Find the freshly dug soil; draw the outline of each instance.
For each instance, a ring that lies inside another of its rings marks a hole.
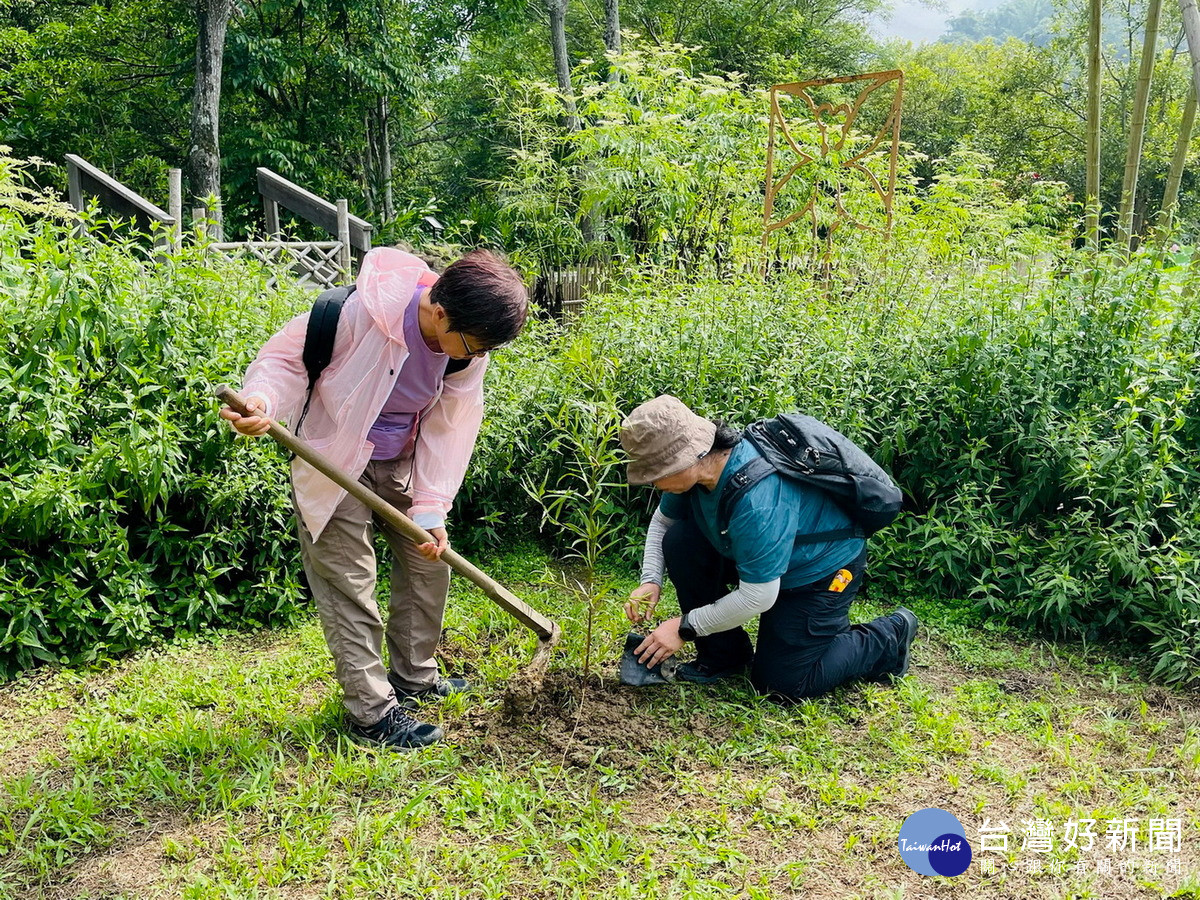
[[[640,691],[672,688],[631,688],[621,685],[613,678],[585,677],[576,672],[552,671],[547,674],[539,691],[513,683],[500,709],[482,711],[465,723],[479,739],[481,750],[540,755],[551,761],[573,766],[588,767],[598,764],[623,765],[635,763],[662,742],[673,737],[647,702],[638,695]],[[708,723],[698,720],[692,728]]]

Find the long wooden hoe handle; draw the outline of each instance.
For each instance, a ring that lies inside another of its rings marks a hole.
[[[436,541],[430,534],[393,506],[336,466],[333,462],[279,424],[272,420],[268,433],[271,437],[342,487],[395,527],[405,536],[419,544]],[[508,613],[537,634],[541,641],[552,645],[557,642],[560,632],[559,626],[525,603],[454,550],[447,548],[441,557],[451,568],[472,582]],[[221,385],[215,391],[215,396],[241,415],[249,415],[243,397],[226,385]]]

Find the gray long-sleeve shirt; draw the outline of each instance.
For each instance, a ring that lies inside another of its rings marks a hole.
[[[740,580],[738,587],[713,603],[696,609],[690,613],[689,622],[699,635],[704,636],[736,628],[771,608],[778,597],[781,579],[763,583],[750,583]],[[676,521],[656,510],[647,529],[642,565],[641,582],[662,585],[665,566],[663,551],[663,539],[667,531]]]

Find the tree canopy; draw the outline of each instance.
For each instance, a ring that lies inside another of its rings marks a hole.
[[[506,201],[501,186],[518,176],[527,129],[511,114],[541,84],[555,81],[547,9],[543,3],[477,0],[443,4],[402,0],[236,0],[225,40],[220,123],[221,176],[226,210],[235,231],[261,228],[253,170],[266,165],[325,197],[346,196],[356,212],[372,220],[383,239],[495,240]],[[760,92],[775,83],[900,67],[907,74],[902,129],[906,158],[916,177],[930,185],[935,161],[964,148],[990,157],[992,174],[1013,198],[1024,196],[1034,180],[1061,181],[1079,204],[1084,196],[1086,107],[1086,7],[1076,2],[1049,7],[1043,0],[1011,0],[986,12],[957,16],[943,42],[921,45],[873,40],[866,23],[878,0],[629,0],[618,7],[630,46],[651,54],[670,47],[689,47],[679,84],[699,77]],[[41,157],[59,164],[66,153],[78,153],[159,203],[166,195],[166,168],[183,165],[189,148],[188,102],[195,77],[197,7],[163,0],[110,0],[104,4],[15,0],[0,10],[0,139],[20,157]],[[1142,230],[1162,196],[1187,99],[1188,65],[1177,10],[1167,3],[1148,108],[1135,223]],[[1101,196],[1106,209],[1116,208],[1145,11],[1143,2],[1105,13]],[[606,77],[604,0],[576,0],[566,6],[566,42],[574,97],[584,109],[583,129],[594,136],[611,110],[588,99]],[[1183,168],[1177,227],[1196,228],[1194,167]],[[575,208],[556,206],[546,214],[572,216],[595,201],[577,169],[570,191]],[[650,113],[672,90],[660,84],[661,98],[632,92],[626,102]],[[765,141],[765,124],[731,137]],[[724,108],[694,128],[723,127]],[[607,209],[604,214],[627,223],[636,211]],[[565,125],[547,106],[551,133]],[[49,177],[64,188],[65,174],[51,170]]]

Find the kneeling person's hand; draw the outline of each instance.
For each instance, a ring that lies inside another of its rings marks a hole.
[[[675,617],[664,622],[649,635],[634,651],[640,662],[651,668],[678,652],[684,643],[679,634],[679,625],[682,617]]]
[[[636,624],[647,621],[652,615],[661,595],[661,586],[655,583],[647,582],[632,591],[624,607],[625,614],[631,623]]]

